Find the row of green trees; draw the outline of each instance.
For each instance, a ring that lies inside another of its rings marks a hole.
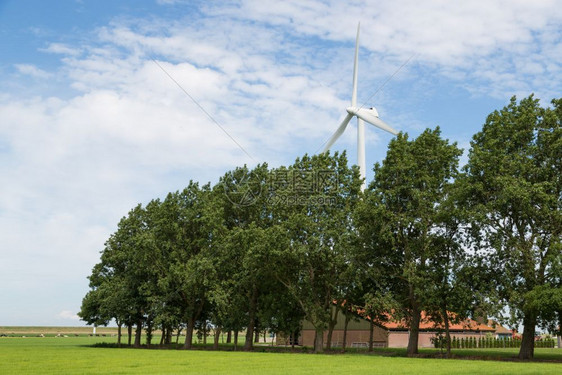
[[[459,337],[453,336],[451,342],[451,347],[459,349],[486,348],[521,348],[521,339],[515,338],[474,337]],[[551,338],[547,339],[539,340],[534,341],[534,348],[555,348],[555,340]],[[442,349],[446,347],[446,339],[442,336],[436,336],[433,340],[435,347]]]
[[[555,346],[555,339],[551,338],[547,339],[537,340],[535,342],[535,347],[538,348],[554,348]]]
[[[156,326],[164,331],[165,342],[171,341],[171,332],[181,330],[186,333],[185,348],[191,348],[194,329],[209,322],[215,327],[217,346],[220,331],[246,331],[245,349],[251,349],[255,329],[266,329],[276,332],[295,332],[305,317],[319,326],[327,320],[326,314],[333,300],[340,298],[337,290],[348,283],[342,280],[351,276],[351,216],[358,200],[361,182],[357,170],[349,167],[345,155],[302,157],[291,166],[269,169],[264,163],[250,170],[244,166],[229,172],[213,187],[192,182],[183,191],[171,193],[163,200],[154,199],[145,206],[139,205],[119,222],[117,231],[110,237],[90,278],[91,290],[84,299],[80,316],[91,324],[105,324],[114,318],[118,326],[136,327],[135,345],[140,347],[140,335],[143,328],[147,329],[149,346],[152,331]]]
[[[315,352],[324,350],[323,333],[328,330],[327,348],[339,313],[346,315],[346,323],[359,308],[374,321],[388,319],[388,312],[407,321],[410,327],[409,354],[417,353],[421,311],[444,329],[447,340],[450,321],[477,314],[498,314],[508,305],[513,324],[523,322],[524,330],[520,358],[533,357],[535,325],[553,328],[562,317],[562,257],[561,240],[562,100],[553,101],[553,108],[542,108],[532,96],[517,103],[514,97],[508,106],[490,115],[481,131],[473,137],[466,167],[459,172],[460,148],[441,137],[439,128],[426,130],[413,141],[403,132],[390,142],[385,160],[374,166],[375,177],[364,193],[360,191],[361,183],[357,167],[349,167],[345,154],[307,156],[297,159],[293,165],[270,169],[265,163],[251,170],[243,166],[227,173],[213,186],[190,182],[186,189],[135,207],[119,223],[116,232],[109,238],[90,278],[90,290],[83,301],[80,317],[90,324],[106,324],[111,320],[131,330],[136,326],[135,345],[139,346],[141,330],[147,330],[150,345],[151,332],[156,328],[163,329],[163,342],[170,342],[172,332],[186,331],[185,348],[191,348],[194,328],[211,324],[216,332],[215,347],[221,331],[246,331],[245,349],[252,349],[254,331],[295,332],[304,318],[316,329]]]

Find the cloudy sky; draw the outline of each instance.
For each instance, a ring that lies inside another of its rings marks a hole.
[[[473,134],[479,130],[489,113],[504,106],[514,94],[521,98],[534,93],[546,107],[552,98],[562,96],[562,8],[556,0],[421,1],[417,0],[342,1],[300,0],[271,1],[263,0],[216,1],[172,0],[121,1],[101,0],[0,0],[0,325],[80,325],[75,315],[88,288],[88,277],[108,236],[115,231],[118,220],[136,205],[185,187],[189,180],[216,182],[225,172],[237,166],[268,162],[271,166],[286,165],[305,153],[316,153],[338,126],[350,99],[356,24],[361,23],[358,103],[377,107],[382,120],[414,137],[426,128],[440,125],[443,135],[466,149]],[[383,159],[391,135],[368,126],[366,153],[370,181],[372,164]],[[350,161],[356,163],[355,127],[353,123],[334,148],[349,151]],[[168,73],[243,149],[230,139],[171,79]]]

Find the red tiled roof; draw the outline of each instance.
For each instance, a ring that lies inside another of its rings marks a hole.
[[[495,328],[495,332],[499,334],[510,334],[514,333],[510,330],[504,327],[497,322],[493,320],[488,320],[487,325],[491,327]]]
[[[450,320],[449,325],[449,330],[454,331],[475,331],[494,332],[497,330],[484,324],[481,324],[469,318],[463,320],[459,322],[455,322],[456,314],[449,311],[449,316]],[[390,314],[384,314],[389,318],[383,321],[377,319],[375,323],[389,330],[406,330],[409,328],[406,320],[394,320]],[[427,316],[426,312],[422,311],[421,314],[421,318],[419,328],[421,330],[426,330],[445,329],[444,324],[436,324],[430,320],[430,316]],[[360,311],[356,311],[360,314],[364,316]],[[366,319],[371,320],[367,315]]]

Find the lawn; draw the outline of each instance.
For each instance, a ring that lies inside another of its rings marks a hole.
[[[93,343],[103,342],[115,342],[115,338],[107,337],[47,337],[43,338],[31,337],[24,338],[2,337],[0,341],[0,374],[138,374],[142,373],[165,374],[291,374],[344,374],[351,373],[374,374],[502,374],[510,373],[523,374],[562,374],[562,363],[513,362],[509,361],[451,360],[427,358],[406,358],[398,356],[400,352],[393,352],[394,356],[369,355],[365,354],[340,354],[318,355],[295,353],[280,353],[215,351],[153,350],[141,349],[92,347]],[[557,349],[536,349],[539,357],[543,352],[560,359],[562,354],[558,354]],[[510,352],[499,354],[512,355]]]

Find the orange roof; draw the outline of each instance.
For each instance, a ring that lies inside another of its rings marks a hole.
[[[513,333],[512,330],[506,328],[501,325],[496,321],[492,320],[488,320],[487,324],[489,325],[487,326],[493,327],[495,328],[495,332],[501,334],[511,334]]]
[[[478,331],[495,332],[495,329],[486,325],[479,323],[472,319],[468,318],[459,322],[454,321],[456,314],[449,312],[449,316],[450,320],[449,325],[449,330],[456,331]],[[407,322],[403,319],[398,321],[393,319],[389,314],[384,314],[388,316],[388,321],[376,321],[376,323],[389,330],[406,330],[409,328]],[[422,330],[426,330],[445,329],[444,324],[436,324],[430,320],[430,316],[427,316],[426,312],[422,311],[419,329]],[[367,315],[366,319],[370,319]]]

